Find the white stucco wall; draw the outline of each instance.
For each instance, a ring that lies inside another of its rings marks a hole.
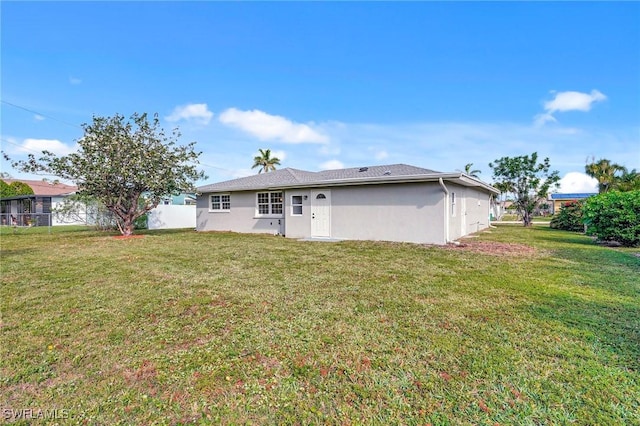
[[[449,216],[449,240],[456,240],[462,237],[479,231],[489,226],[490,203],[490,197],[489,193],[478,190],[472,187],[468,187],[447,183],[446,185],[450,193],[448,203],[447,213]],[[456,202],[452,208],[451,201],[451,194],[455,192]]]
[[[270,217],[260,218],[256,217],[256,192],[252,191],[246,191],[242,192],[233,192],[230,197],[231,209],[229,212],[219,212],[211,211],[209,207],[211,193],[202,194],[197,197],[196,229],[199,231],[230,231],[246,233],[259,233],[284,234],[285,215],[278,217]]]
[[[79,203],[75,203],[76,207],[73,213],[65,216],[61,215],[56,209],[60,209],[66,203],[70,202],[66,197],[52,197],[52,204],[51,208],[52,212],[52,226],[65,225],[88,225],[86,207]]]
[[[285,191],[285,215],[286,225],[284,235],[289,238],[305,238],[311,236],[311,226],[310,211],[311,205],[310,194],[310,190],[306,189],[294,189]],[[293,196],[300,196],[303,198],[302,203],[302,215],[293,215],[291,204]]]
[[[332,198],[331,203],[331,237],[341,239],[393,241],[438,244],[444,244],[444,209],[443,205],[444,193],[437,183],[422,183],[406,184],[369,185],[349,187],[331,187]]]

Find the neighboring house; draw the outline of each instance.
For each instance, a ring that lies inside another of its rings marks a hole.
[[[55,208],[69,196],[76,193],[78,188],[76,186],[39,180],[9,179],[3,179],[6,183],[10,184],[15,181],[20,181],[30,186],[34,190],[34,195],[26,195],[3,198],[0,202],[0,224],[5,225],[30,226],[43,226],[67,224],[73,224],[77,222],[68,223],[63,220],[54,213]]]
[[[265,233],[280,234],[290,238],[305,238],[359,240],[378,240],[436,244],[443,244],[488,227],[491,201],[500,191],[485,183],[460,172],[444,173],[403,164],[310,172],[289,168],[204,186],[198,188],[196,230],[201,231],[231,231],[247,233]]]
[[[148,229],[166,229],[189,228],[195,228],[196,224],[196,194],[184,193],[183,194],[173,195],[166,198],[155,208],[147,213],[147,225]]]
[[[562,205],[568,202],[582,200],[594,195],[599,195],[596,193],[569,193],[563,194],[559,193],[550,194],[549,200],[552,201],[552,213],[554,214],[560,211]]]
[[[180,193],[182,194],[172,195],[165,198],[158,205],[196,205],[196,193]]]

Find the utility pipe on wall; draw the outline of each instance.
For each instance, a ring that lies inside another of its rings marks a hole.
[[[449,200],[449,191],[445,185],[443,180],[440,176],[439,183],[442,188],[445,195],[444,203],[445,235],[445,244],[449,244],[449,216],[448,212]]]

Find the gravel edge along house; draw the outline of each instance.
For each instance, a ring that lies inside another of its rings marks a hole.
[[[196,229],[200,231],[230,231],[244,233],[270,233],[298,239],[373,240],[433,244],[444,244],[488,227],[492,202],[500,192],[486,183],[460,172],[445,173],[403,164],[386,165],[311,172],[289,168],[198,187]]]

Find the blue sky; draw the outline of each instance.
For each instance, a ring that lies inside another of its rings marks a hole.
[[[82,133],[80,124],[90,122],[93,115],[107,116],[137,112],[158,113],[166,130],[178,126],[183,134],[181,142],[197,141],[208,183],[251,174],[252,159],[259,148],[269,148],[282,159],[282,166],[309,170],[382,164],[405,163],[441,171],[455,171],[472,162],[486,182],[492,180],[488,163],[500,157],[537,153],[550,157],[552,167],[560,171],[565,192],[589,190],[595,187],[582,173],[587,159],[607,158],[631,169],[640,169],[640,3],[459,2],[353,3],[131,2],[1,2],[1,135],[2,149],[16,159],[46,148],[60,154],[71,152]],[[2,170],[16,177],[28,177],[15,171],[3,159]]]

